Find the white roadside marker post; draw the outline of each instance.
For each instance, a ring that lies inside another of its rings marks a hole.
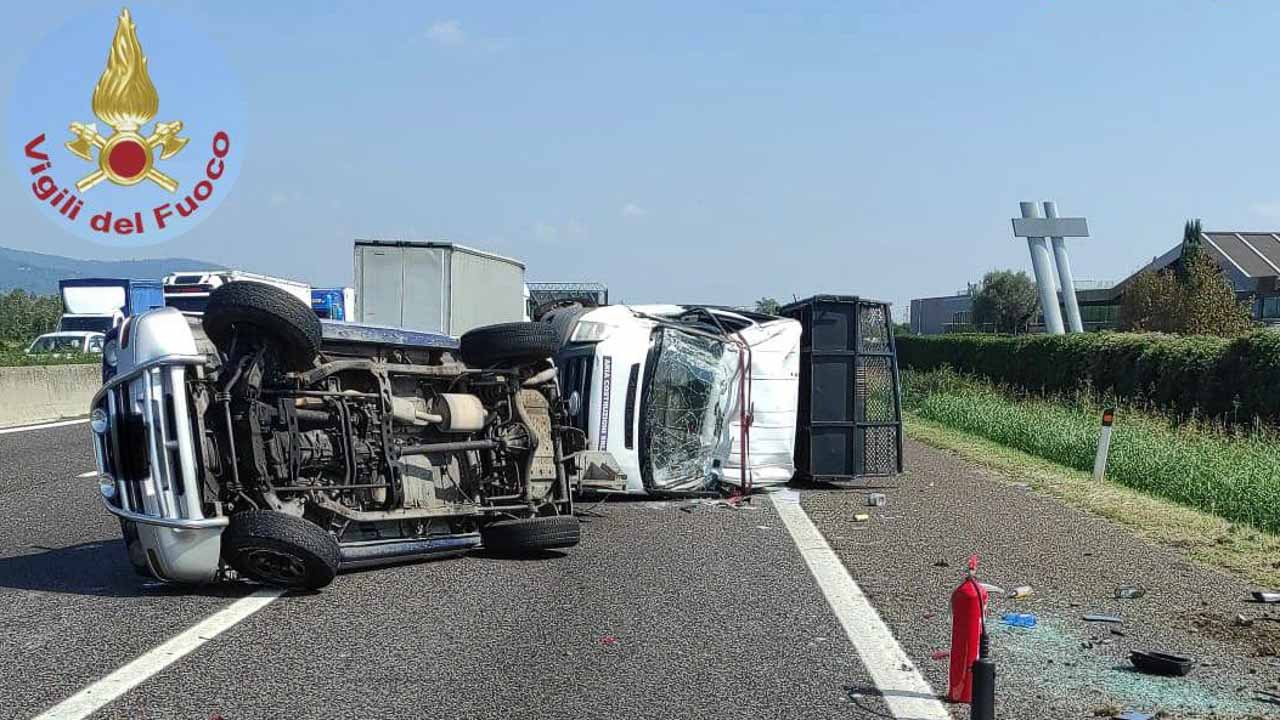
[[[1104,479],[1112,432],[1115,412],[1114,408],[1109,407],[1104,409],[1102,417],[1102,425],[1098,442],[1093,475],[1094,481],[1100,481]]]

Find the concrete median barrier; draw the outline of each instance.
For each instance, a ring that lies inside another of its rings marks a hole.
[[[101,368],[96,364],[12,367],[0,367],[0,428],[86,416],[91,398],[101,385]]]

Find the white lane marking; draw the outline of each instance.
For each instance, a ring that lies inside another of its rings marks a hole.
[[[246,618],[260,610],[285,593],[284,589],[264,588],[234,602],[169,640],[163,643],[37,716],[32,720],[80,720],[90,715]]]
[[[87,418],[59,421],[39,424],[5,428],[0,429],[0,435],[14,433],[38,430],[65,426],[89,422]]]
[[[898,643],[890,630],[796,499],[771,498],[777,511],[837,618],[883,696],[885,703],[896,719],[950,720],[951,716],[917,668]]]
[[[92,470],[80,474],[75,477],[80,478],[86,478],[93,477],[98,475],[98,470]]]

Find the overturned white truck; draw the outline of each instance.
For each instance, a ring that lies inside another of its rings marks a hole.
[[[551,311],[542,319],[558,329],[563,344],[556,358],[570,421],[593,451],[607,451],[617,463],[618,476],[595,475],[585,480],[586,487],[637,494],[733,493],[788,483],[793,478],[800,364],[801,324],[797,321],[754,312],[704,305],[617,305],[590,309],[569,307]]]

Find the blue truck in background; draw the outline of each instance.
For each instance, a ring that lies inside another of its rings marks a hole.
[[[58,331],[81,331],[105,333],[125,317],[136,315],[153,308],[164,307],[163,285],[160,280],[108,278],[76,278],[60,280],[59,287],[63,308],[63,314],[59,321]]]
[[[355,297],[355,289],[347,287],[340,287],[336,288],[317,288],[311,290],[311,307],[318,317],[325,319],[343,321],[352,321],[356,318]]]

